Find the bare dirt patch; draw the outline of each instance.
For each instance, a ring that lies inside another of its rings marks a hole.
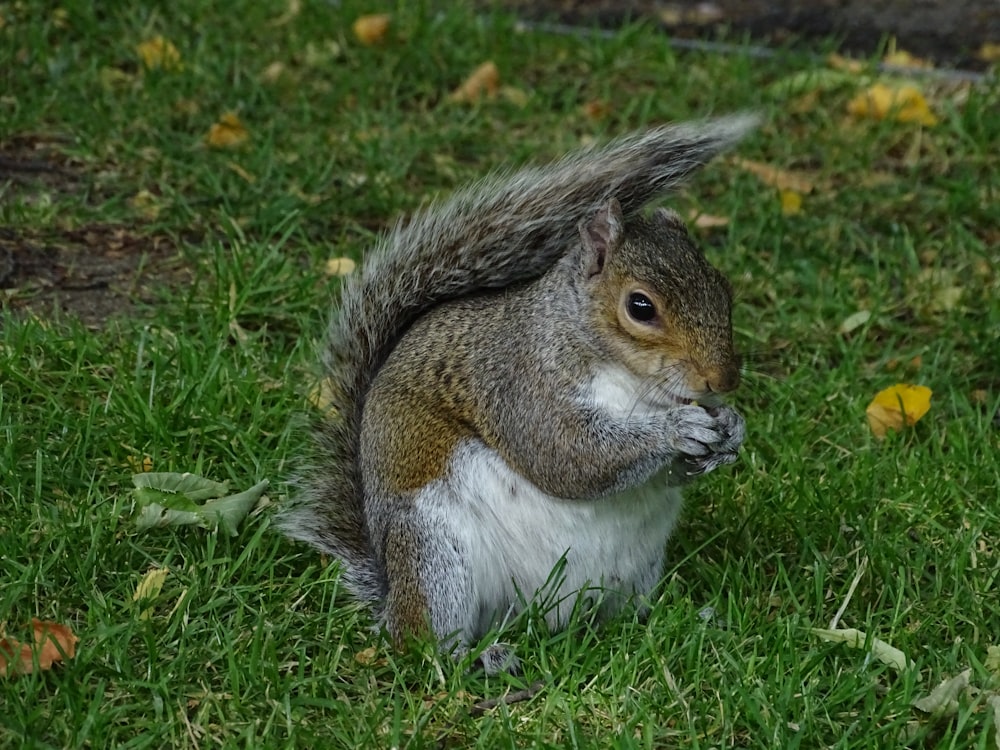
[[[101,222],[78,225],[69,217],[57,217],[55,221],[45,221],[43,227],[0,227],[0,309],[52,319],[71,316],[88,326],[101,327],[110,317],[134,315],[142,304],[156,302],[154,287],[173,286],[189,282],[193,276],[184,263],[175,240],[161,233],[145,231],[143,227]],[[55,208],[89,190],[90,180],[84,166],[59,150],[64,140],[51,136],[24,134],[15,136],[0,145],[0,200],[38,208],[43,200]]]
[[[145,235],[133,228],[110,224],[94,224],[74,229],[34,233],[0,227],[0,308],[20,311],[49,319],[71,316],[92,327],[100,327],[111,317],[131,317],[143,306],[157,302],[156,288],[174,287],[191,282],[192,276],[172,239],[162,235]]]

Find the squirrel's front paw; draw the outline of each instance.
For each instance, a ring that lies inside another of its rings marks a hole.
[[[745,438],[745,421],[735,410],[728,406],[722,406],[714,409],[692,406],[682,407],[681,437],[678,446],[682,455],[680,461],[683,473],[689,476],[695,476],[707,473],[722,465],[732,463],[736,460],[739,448]]]

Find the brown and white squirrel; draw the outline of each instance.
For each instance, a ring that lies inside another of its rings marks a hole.
[[[744,420],[720,398],[738,386],[741,364],[732,342],[730,285],[706,260],[675,213],[660,208],[645,219],[640,211],[755,126],[754,116],[740,116],[649,129],[565,157],[551,165],[488,177],[389,231],[342,287],[340,307],[331,324],[324,373],[334,406],[317,433],[312,467],[302,472],[298,499],[278,518],[284,532],[337,558],[343,583],[397,642],[430,633],[446,651],[461,652],[536,596],[549,602],[547,621],[561,627],[581,595],[594,598],[593,613],[599,620],[650,594],[661,577],[665,548],[681,504],[680,484],[735,459],[745,433]],[[514,656],[499,643],[480,656],[487,671],[517,668]]]

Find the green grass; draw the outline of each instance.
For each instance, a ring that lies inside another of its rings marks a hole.
[[[768,93],[768,85],[816,64],[790,55],[768,60],[673,53],[654,31],[635,27],[606,40],[514,33],[511,19],[399,7],[386,45],[361,48],[349,34],[354,17],[380,9],[359,3],[303,3],[301,13],[280,25],[284,2],[204,3],[186,0],[170,5],[0,2],[0,146],[8,156],[52,159],[66,174],[21,174],[0,187],[0,223],[9,237],[60,245],[76,230],[122,228],[141,246],[155,237],[177,250],[143,272],[144,303],[96,328],[54,309],[64,299],[28,280],[8,292],[0,327],[0,623],[15,636],[32,617],[68,623],[80,637],[76,658],[45,673],[0,680],[0,747],[759,747],[892,747],[916,713],[910,702],[968,666],[979,688],[997,687],[986,656],[1000,641],[1000,224],[998,88],[924,86],[941,121],[936,127],[850,121],[844,106],[863,84],[827,90],[809,102]],[[624,615],[605,628],[548,633],[538,617],[524,616],[509,635],[526,665],[523,677],[485,677],[440,660],[429,646],[399,655],[376,643],[365,617],[339,591],[334,566],[276,535],[269,520],[305,447],[309,383],[335,284],[322,273],[326,258],[359,253],[395,217],[499,165],[547,160],[581,143],[647,124],[745,108],[761,108],[769,120],[739,155],[811,175],[817,186],[794,217],[782,215],[776,191],[725,160],[713,165],[674,201],[677,208],[730,217],[727,228],[694,231],[737,288],[736,328],[752,369],[735,400],[750,425],[743,459],[691,487],[683,523],[671,543],[662,596],[644,622]],[[272,505],[248,519],[235,539],[189,528],[138,533],[130,517],[130,462],[145,455],[159,471],[192,471],[243,489],[267,477]],[[864,408],[876,392],[896,382],[918,382],[934,389],[932,411],[913,429],[880,443],[868,431]],[[820,641],[808,632],[832,619],[862,564],[866,566],[841,621],[902,648],[918,668],[902,675],[854,650]],[[963,697],[956,717],[918,725],[915,747],[991,748],[991,711],[982,697]],[[527,99],[449,106],[445,95],[487,57]],[[134,45],[159,33],[178,45],[184,69],[141,72]],[[252,135],[242,148],[216,151],[203,145],[209,126],[225,111],[236,111]],[[132,592],[153,566],[171,570],[148,619],[139,619]],[[473,717],[472,704],[541,680],[535,698]],[[579,110],[589,100],[609,103],[610,115],[594,122]],[[844,335],[839,324],[860,309],[873,314],[863,327]],[[286,66],[275,83],[260,78],[272,61]]]

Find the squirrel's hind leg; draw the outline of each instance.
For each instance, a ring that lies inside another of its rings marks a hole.
[[[383,614],[386,630],[397,645],[403,645],[408,638],[431,634],[437,639],[440,649],[458,659],[468,653],[470,642],[479,637],[480,615],[469,552],[460,541],[450,536],[445,529],[428,523],[417,510],[395,516],[389,524],[386,537],[386,569],[389,586]],[[496,643],[486,648],[478,658],[487,674],[505,672],[517,673],[519,662],[512,649],[504,644]]]

